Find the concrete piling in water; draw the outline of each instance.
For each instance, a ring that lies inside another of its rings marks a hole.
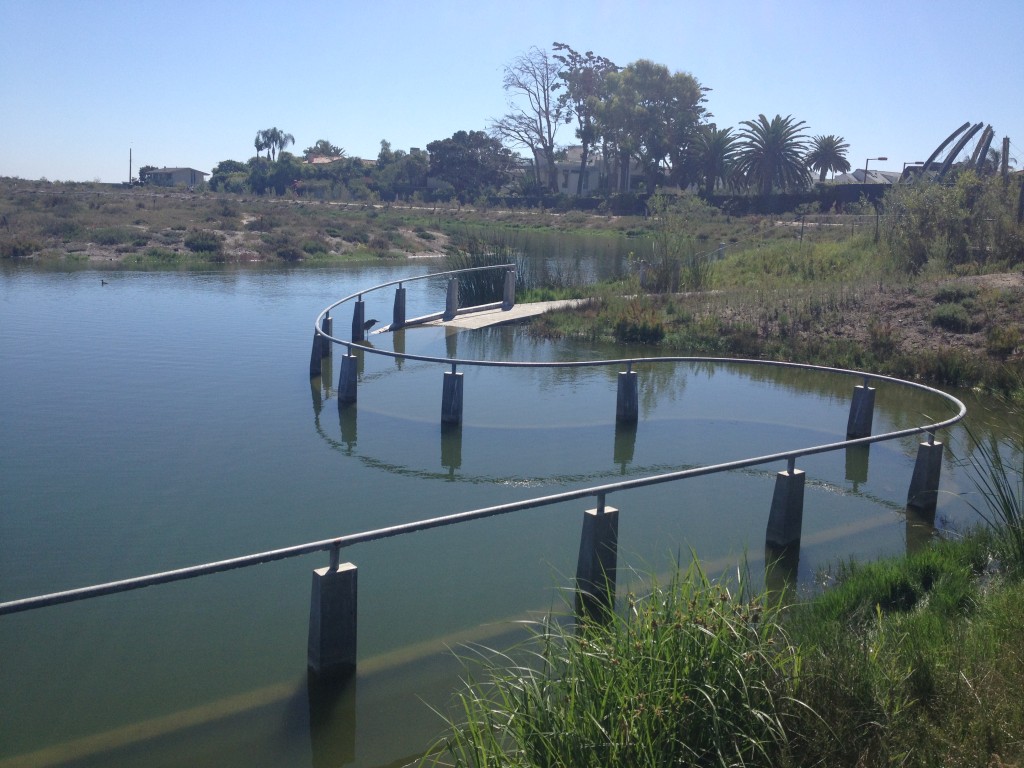
[[[638,382],[637,373],[632,368],[630,363],[629,370],[619,373],[618,378],[616,412],[616,422],[621,423],[638,423]]]
[[[393,308],[393,317],[391,327],[392,331],[402,328],[405,324],[406,320],[406,289],[400,284],[395,293]]]
[[[350,352],[342,356],[342,361],[337,390],[337,397],[339,408],[344,405],[356,402],[357,398],[357,384],[358,358]]]
[[[462,423],[463,409],[463,373],[457,373],[453,365],[452,371],[444,373],[442,400],[442,407],[441,420],[442,424],[457,425]]]
[[[332,358],[333,344],[328,337],[333,337],[333,320],[328,312],[322,320],[321,327],[323,334],[321,338],[321,352],[322,358]]]
[[[907,498],[907,506],[927,514],[934,514],[936,508],[943,453],[943,443],[935,440],[933,433],[929,433],[928,441],[920,443]]]
[[[309,373],[311,379],[321,376],[322,370],[322,346],[323,340],[321,335],[315,327],[310,360]]]
[[[576,579],[576,610],[578,615],[597,619],[614,609],[616,583],[618,522],[618,509],[604,505],[604,496],[600,496],[596,509],[586,510],[583,520]]]
[[[513,308],[515,304],[516,272],[513,268],[505,272],[502,308],[504,310],[509,310]]]
[[[329,567],[313,570],[308,641],[308,669],[321,677],[349,676],[355,672],[356,662],[357,618],[357,567],[351,563],[338,564],[336,550],[332,554],[332,563]]]
[[[443,320],[448,321],[456,317],[459,304],[459,285],[458,278],[452,277],[448,282],[447,289],[446,308],[443,316]]]
[[[353,315],[351,333],[351,339],[353,342],[365,340],[365,332],[364,328],[365,316],[365,304],[360,296],[353,305]]]
[[[875,398],[875,389],[868,386],[868,380],[866,376],[864,384],[855,386],[849,414],[846,439],[852,439],[870,436],[872,427],[874,402]]]
[[[803,471],[795,469],[795,459],[790,459],[788,469],[777,474],[766,534],[766,545],[780,549],[800,544],[805,482],[806,477]]]

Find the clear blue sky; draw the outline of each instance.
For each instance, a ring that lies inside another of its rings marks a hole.
[[[900,170],[903,163],[921,160],[964,121],[993,123],[998,141],[1009,134],[1019,168],[1024,162],[1024,100],[1020,96],[1024,31],[1024,1],[1015,0],[968,3],[943,0],[705,0],[520,0],[503,4],[479,0],[352,0],[283,2],[206,0],[0,0],[0,175],[32,179],[125,181],[130,148],[135,165],[190,166],[207,172],[222,159],[248,160],[257,130],[275,126],[294,135],[296,153],[324,137],[354,156],[375,157],[384,138],[396,149],[421,148],[456,131],[482,129],[507,110],[501,79],[505,65],[532,46],[549,47],[554,40],[603,55],[622,66],[642,57],[691,74],[711,90],[707,105],[719,126],[734,126],[761,113],[805,120],[812,134],[841,134],[850,144],[849,160],[856,169],[869,157],[888,156],[870,167]],[[568,126],[559,137],[562,144],[574,142]]]

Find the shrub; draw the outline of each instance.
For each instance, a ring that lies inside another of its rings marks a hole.
[[[1004,358],[1014,353],[1021,344],[1022,338],[1020,326],[1016,325],[1008,326],[993,326],[988,329],[986,343],[986,347],[989,354],[997,357]]]
[[[931,321],[932,325],[957,333],[970,333],[974,328],[973,320],[965,307],[956,303],[943,303],[936,307],[931,314]]]
[[[192,230],[184,237],[184,244],[189,250],[199,253],[219,253],[223,245],[223,237],[215,232],[207,230]]]

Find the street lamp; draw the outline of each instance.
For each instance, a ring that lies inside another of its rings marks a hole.
[[[864,181],[861,183],[867,183],[868,173],[868,163],[872,160],[886,161],[889,159],[883,155],[879,157],[866,159],[864,173]]]

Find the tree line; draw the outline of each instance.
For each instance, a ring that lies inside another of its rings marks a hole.
[[[348,157],[344,149],[323,138],[304,150],[301,158],[287,151],[295,137],[275,127],[258,131],[253,143],[257,154],[246,162],[225,159],[214,168],[209,184],[212,189],[260,194],[293,192],[322,198],[459,200],[465,202],[496,193],[530,196],[557,194],[566,190],[570,160],[567,144],[573,144],[572,170],[578,161],[575,194],[607,195],[629,191],[652,192],[662,186],[696,189],[705,198],[717,193],[765,195],[809,188],[815,175],[823,182],[828,174],[849,172],[848,143],[837,134],[811,136],[807,124],[791,115],[758,116],[735,127],[719,127],[706,107],[709,89],[688,72],[672,72],[665,66],[643,58],[622,67],[591,51],[582,52],[556,41],[549,50],[534,46],[506,65],[502,84],[508,98],[508,113],[490,120],[487,130],[462,130],[427,144],[425,149],[395,150],[384,140],[376,161]],[[598,180],[585,188],[585,178]]]

